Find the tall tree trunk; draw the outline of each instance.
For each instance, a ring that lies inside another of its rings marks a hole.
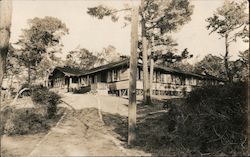
[[[152,40],[149,44],[150,52],[151,50],[150,61],[150,67],[149,82],[150,97],[150,103],[152,104],[153,87],[153,81],[154,67],[154,60],[153,56],[154,58],[153,53],[153,46],[152,46],[154,42],[154,36],[152,36]]]
[[[142,14],[141,25],[142,44],[142,49],[143,65],[143,94],[144,104],[151,104],[150,97],[150,91],[148,83],[149,82],[148,77],[148,41],[146,35],[146,22],[143,16],[144,6],[144,0],[141,0],[141,10]]]
[[[6,68],[6,63],[8,48],[8,46],[1,47],[3,46],[1,44],[0,49],[0,100],[2,101],[1,95],[2,87],[2,86],[4,75]],[[2,36],[2,32],[1,35],[0,39],[3,39],[1,38]],[[1,101],[0,103],[1,105]]]
[[[150,99],[152,99],[153,91],[153,87],[152,89],[153,85],[153,80],[154,66],[154,60],[152,55],[151,53],[150,64],[150,80],[149,78],[150,82],[149,80],[150,92]],[[152,103],[152,100],[151,101]]]
[[[55,70],[53,69],[56,67],[50,67],[52,68],[48,68],[44,73],[44,86],[47,87],[48,87],[49,77],[49,76],[52,71],[51,69]],[[48,61],[53,63],[53,62],[48,53],[46,53],[46,56],[45,56]]]
[[[31,64],[29,60],[28,62],[28,81],[27,79],[29,86],[31,82]]]
[[[248,113],[247,111],[248,115],[247,113],[248,125],[247,130],[248,144],[248,155],[250,155],[250,103],[248,103]],[[247,95],[248,102],[250,102],[250,93],[249,88],[250,80],[247,81],[248,86]]]
[[[11,97],[11,93],[13,82],[14,74],[11,74],[10,79],[9,87],[8,92],[8,99],[12,98]]]
[[[228,78],[229,82],[232,82],[233,78],[232,80],[232,76],[229,68],[228,59],[229,49],[228,38],[228,34],[226,34],[225,37],[225,46],[226,50],[224,58],[224,64],[226,72],[226,74]]]
[[[3,76],[4,78],[4,73],[6,68],[6,64],[7,54],[9,46],[10,32],[11,23],[12,9],[12,4],[11,0],[1,0],[0,3],[0,86],[2,86]]]
[[[10,0],[0,0],[0,111],[1,109],[1,104],[2,104],[1,100],[1,96],[2,84],[4,75],[6,68],[6,62],[9,45],[10,33],[11,22],[12,12],[12,1]],[[1,147],[1,137],[3,136],[0,136],[0,149]]]
[[[136,91],[137,71],[137,58],[138,38],[138,7],[134,7],[132,12],[132,16],[131,35],[131,48],[130,67],[129,87],[129,98],[128,117],[128,144],[129,146],[133,145],[134,142],[136,138]]]

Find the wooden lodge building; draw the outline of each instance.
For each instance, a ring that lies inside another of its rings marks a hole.
[[[101,94],[115,94],[118,96],[128,96],[129,80],[129,60],[128,59],[116,62],[101,66],[85,71],[77,69],[73,69],[68,67],[56,67],[49,77],[49,87],[56,88],[68,92],[84,90],[90,91],[91,90],[97,92]],[[153,83],[152,87],[153,95],[168,96],[184,96],[194,88],[201,85],[205,84],[210,85],[215,85],[223,82],[222,81],[212,76],[208,75],[204,75],[192,73],[181,71],[167,67],[155,66],[154,68]],[[143,92],[143,81],[142,64],[138,63],[137,76],[137,94],[142,96]]]

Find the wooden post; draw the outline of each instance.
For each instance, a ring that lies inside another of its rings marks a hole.
[[[70,87],[72,86],[72,77],[69,77],[69,89],[70,91]],[[72,89],[72,91],[73,91],[73,90]]]
[[[68,76],[67,89],[68,92],[70,92],[70,86],[72,82],[72,78],[69,76]]]
[[[64,79],[62,77],[61,80],[61,88],[63,88]]]
[[[132,10],[132,14],[131,35],[131,49],[130,64],[130,68],[129,87],[129,98],[128,117],[128,145],[130,146],[134,143],[136,136],[136,87],[137,67],[137,58],[138,38],[138,10],[139,10],[137,6],[134,6]]]
[[[78,89],[80,89],[81,81],[81,77],[78,77]]]

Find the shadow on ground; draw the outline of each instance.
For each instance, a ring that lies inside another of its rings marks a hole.
[[[171,138],[168,134],[173,130],[174,126],[171,120],[171,115],[169,115],[167,108],[163,108],[164,104],[166,104],[166,101],[157,101],[157,103],[152,106],[147,106],[139,104],[137,108],[137,134],[136,141],[133,148],[136,149],[141,150],[154,156],[170,155],[176,153],[169,147],[170,145]],[[103,120],[105,124],[114,136],[118,139],[126,143],[128,136],[128,121],[127,117],[121,116],[117,114],[103,113]],[[176,102],[171,103],[181,103],[181,99]]]

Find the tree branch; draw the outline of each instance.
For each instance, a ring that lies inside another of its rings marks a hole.
[[[236,40],[234,39],[232,40],[231,40],[227,42],[228,44],[232,42],[236,42]]]
[[[153,28],[157,25],[158,25],[160,21],[161,21],[166,17],[164,16],[163,16],[160,18],[156,21],[155,20],[155,24],[150,27],[147,28],[147,30],[149,30]]]
[[[23,93],[23,92],[31,89],[28,88],[24,88],[18,92],[15,97],[10,106],[14,105],[15,104],[17,99],[18,99],[19,95]]]
[[[110,14],[116,14],[114,13],[125,11],[132,10],[132,8],[125,8],[127,9],[122,9],[111,12]]]
[[[239,28],[243,26],[244,24],[243,22],[242,24],[238,26],[233,28],[234,30]]]

